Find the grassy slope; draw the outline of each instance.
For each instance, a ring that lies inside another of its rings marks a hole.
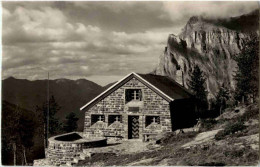
[[[117,165],[128,165],[134,162],[141,162],[135,165],[165,165],[198,165],[202,166],[221,165],[256,165],[259,159],[258,150],[253,150],[250,146],[246,145],[246,141],[243,141],[243,136],[247,136],[255,134],[258,134],[259,128],[259,121],[258,123],[259,113],[258,106],[254,104],[250,106],[239,109],[241,110],[245,109],[245,113],[241,114],[237,114],[230,118],[222,118],[216,121],[210,121],[213,122],[211,126],[207,126],[207,128],[201,128],[202,131],[209,131],[213,129],[224,128],[237,120],[241,120],[246,126],[244,129],[232,134],[227,135],[221,140],[215,140],[206,145],[198,145],[189,149],[180,148],[182,145],[190,141],[194,140],[195,136],[200,132],[188,132],[181,134],[176,135],[173,133],[166,135],[161,141],[161,147],[157,148],[157,149],[135,154],[123,155],[116,156],[111,154],[96,154],[90,159],[81,162],[77,165],[103,165],[108,166]],[[250,125],[251,120],[257,120],[257,123]],[[234,109],[230,109],[226,112],[234,113]],[[238,142],[242,144],[242,147],[237,146]]]

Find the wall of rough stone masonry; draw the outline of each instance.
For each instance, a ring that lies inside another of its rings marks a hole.
[[[66,162],[71,161],[72,161],[74,157],[79,156],[80,152],[82,152],[84,145],[83,143],[74,143],[76,144],[70,143],[65,142],[63,143],[50,143],[48,149],[47,153],[47,157],[52,163],[53,164],[66,164]]]
[[[92,141],[80,142],[69,142],[53,141],[49,141],[49,144],[47,152],[47,159],[54,165],[59,165],[66,164],[66,162],[74,161],[73,160],[73,158],[76,157],[80,156],[80,154],[83,150],[84,149],[88,148],[97,147],[103,146],[107,144],[105,139],[101,140]]]
[[[87,111],[85,112],[84,137],[112,136],[121,136],[128,139],[128,115],[139,115],[139,126],[140,138],[142,138],[142,133],[158,133],[167,132],[171,131],[171,126],[170,107],[168,102],[159,95],[152,90],[136,79],[132,77],[132,79],[103,99],[96,104]],[[142,103],[138,112],[134,111],[135,112],[128,111],[128,107],[125,103],[125,90],[130,88],[142,89]],[[108,124],[108,115],[112,115],[110,114],[115,114],[122,115],[122,126],[115,128],[111,128]],[[156,128],[152,127],[145,127],[145,115],[156,115],[160,116],[160,124]],[[101,127],[95,127],[91,126],[91,114],[105,114],[105,122],[101,123],[104,125]]]

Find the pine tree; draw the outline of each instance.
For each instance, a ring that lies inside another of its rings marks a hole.
[[[63,129],[65,132],[71,132],[77,130],[77,122],[79,119],[77,118],[75,113],[73,112],[69,113],[66,117],[66,119]]]
[[[48,110],[48,102],[44,102],[41,108],[39,107],[36,108],[36,110],[40,110],[41,114],[42,113],[44,129],[44,133],[45,145],[47,145],[47,138],[54,135],[58,134],[61,131],[62,127],[61,123],[59,121],[55,116],[55,115],[61,108],[56,101],[54,97],[55,96],[51,96],[51,97],[49,100],[49,113]]]
[[[259,65],[259,56],[258,58],[259,52],[259,39],[257,35],[251,35],[251,40],[246,43],[240,54],[236,57],[235,58],[236,63],[237,61],[238,68],[235,74],[236,86],[235,99],[239,101],[240,101],[244,98],[245,101],[249,101],[251,97],[254,101],[258,95],[258,87],[259,79],[258,75]]]
[[[220,87],[220,88],[217,94],[216,99],[216,107],[219,111],[221,115],[222,111],[223,110],[226,108],[227,99],[228,101],[230,97],[229,96],[229,92],[228,88],[226,88],[224,84]]]
[[[204,76],[203,71],[201,71],[198,65],[195,65],[195,66],[192,72],[189,73],[190,77],[190,80],[188,80],[188,85],[189,89],[193,92],[196,99],[198,100],[197,105],[199,110],[205,110],[207,107],[207,93],[204,85],[205,85],[206,78]]]
[[[55,96],[51,96],[50,100],[49,101],[49,133],[52,135],[54,135],[60,132],[61,128],[62,127],[60,122],[59,121],[55,116],[55,115],[61,108],[56,101],[54,97]]]

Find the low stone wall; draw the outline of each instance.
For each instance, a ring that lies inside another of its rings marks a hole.
[[[107,140],[104,138],[94,138],[90,139],[90,138],[87,139],[82,137],[79,139],[72,141],[64,141],[56,140],[56,139],[64,136],[75,135],[75,133],[81,136],[81,134],[76,132],[72,132],[72,133],[65,134],[57,136],[52,137],[48,139],[49,143],[49,144],[48,148],[45,162],[48,161],[53,165],[57,166],[65,164],[72,161],[75,157],[79,157],[81,152],[83,152],[83,149],[97,147],[99,147],[107,145]],[[34,162],[38,163],[38,160]]]

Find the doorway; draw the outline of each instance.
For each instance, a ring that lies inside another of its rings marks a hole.
[[[139,138],[139,116],[129,116],[128,119],[128,139],[135,139]]]

